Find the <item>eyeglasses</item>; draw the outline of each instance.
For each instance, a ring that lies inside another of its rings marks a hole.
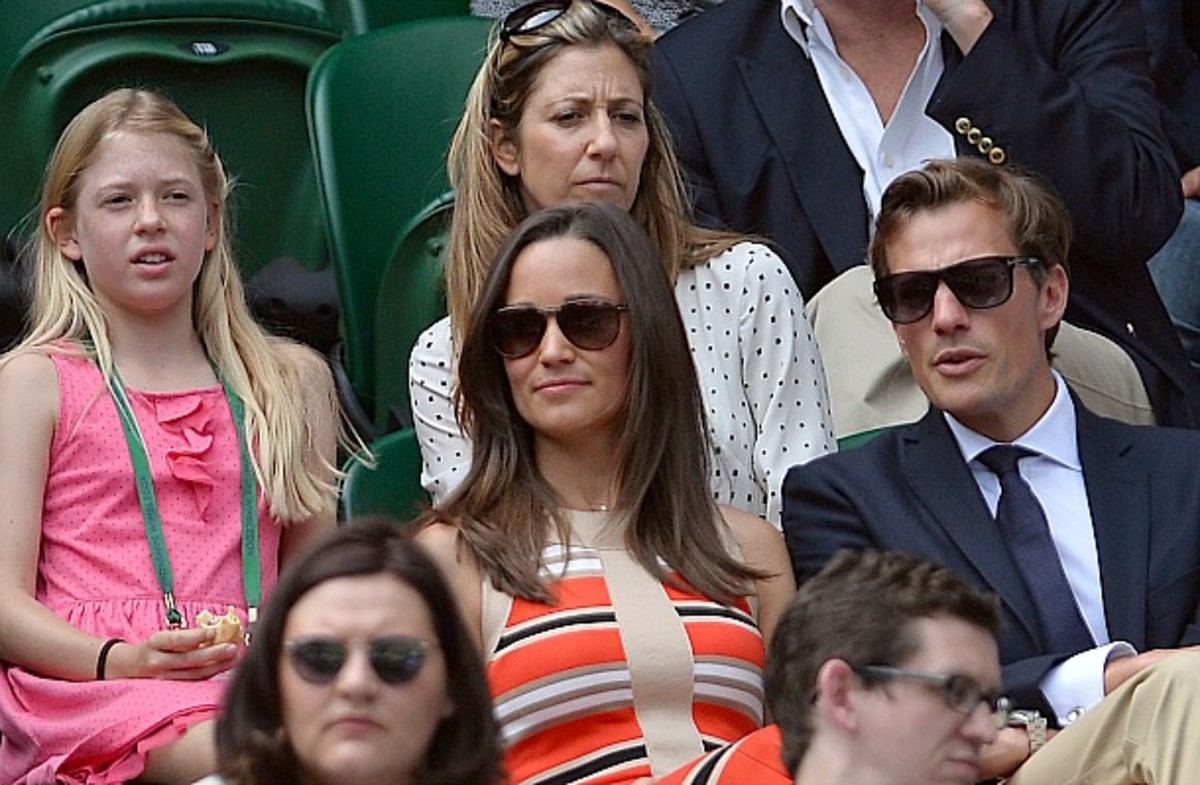
[[[613,344],[620,333],[620,314],[628,310],[628,306],[601,300],[578,300],[551,307],[513,306],[499,308],[493,319],[494,345],[498,352],[507,359],[518,359],[531,353],[541,344],[548,324],[548,317],[553,316],[561,333],[575,347],[586,350],[601,350]]]
[[[409,682],[419,673],[426,659],[427,650],[438,644],[421,639],[405,636],[387,636],[370,641],[368,647],[368,659],[372,669],[381,682],[394,686]],[[315,636],[288,641],[283,645],[290,662],[300,679],[315,685],[330,685],[341,671],[349,655],[347,644],[338,638]]]
[[[951,709],[969,717],[982,702],[987,706],[998,729],[1007,726],[1011,707],[1010,699],[995,692],[985,690],[974,678],[958,673],[942,674],[921,672],[886,666],[864,666],[854,670],[868,682],[896,679],[908,679],[922,682],[938,687],[945,705]]]
[[[504,43],[510,43],[514,36],[531,35],[553,22],[569,10],[575,0],[536,0],[511,11],[503,20],[500,31],[500,40]],[[617,9],[604,3],[592,1],[591,4],[611,19],[626,24],[636,30],[637,25]]]
[[[1019,257],[990,256],[966,260],[937,270],[905,272],[885,276],[875,281],[874,291],[885,316],[895,324],[908,324],[921,320],[931,311],[939,283],[944,281],[962,305],[974,309],[994,308],[1008,301],[1013,293],[1013,271],[1015,267],[1034,267],[1042,264],[1042,260],[1031,257]]]

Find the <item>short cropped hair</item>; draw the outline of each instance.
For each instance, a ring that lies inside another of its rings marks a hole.
[[[891,183],[884,193],[868,255],[876,280],[889,274],[888,246],[915,215],[962,202],[975,201],[997,210],[1001,215],[1009,238],[1020,254],[1040,259],[1044,266],[1027,268],[1039,287],[1045,283],[1048,268],[1059,265],[1069,272],[1068,261],[1072,230],[1069,212],[1050,186],[1035,175],[1010,166],[1000,167],[970,156],[953,159],[929,161],[923,168],[906,173]],[[1058,325],[1047,332],[1046,345],[1048,357]]]
[[[997,636],[1000,623],[997,598],[976,590],[947,568],[918,556],[898,552],[869,550],[857,551],[844,550],[835,555],[824,568],[801,587],[781,618],[771,642],[765,678],[765,688],[770,712],[782,731],[784,763],[794,773],[807,750],[813,734],[812,707],[819,670],[829,659],[841,659],[855,669],[871,665],[899,666],[919,651],[920,643],[913,623],[926,618],[949,615]]]

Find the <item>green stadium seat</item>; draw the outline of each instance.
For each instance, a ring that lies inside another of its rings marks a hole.
[[[400,234],[396,249],[383,276],[376,307],[376,332],[375,355],[376,383],[374,398],[376,426],[383,432],[412,425],[408,383],[408,361],[412,348],[423,331],[446,314],[444,279],[444,259],[454,201],[452,193],[447,193],[421,211]]]
[[[348,35],[357,34],[379,29],[395,24],[416,19],[439,16],[466,15],[470,13],[470,0],[329,0],[327,6],[329,13]]]
[[[237,185],[232,199],[237,259],[247,280],[280,259],[314,273],[328,267],[328,253],[303,111],[308,71],[324,51],[340,40],[340,33],[319,3],[306,0],[103,0],[72,11],[41,27],[20,50],[0,87],[0,104],[5,110],[5,121],[0,124],[0,150],[8,151],[0,163],[0,225],[6,233],[33,209],[43,167],[62,128],[80,108],[116,86],[152,87],[171,97],[190,117],[207,127]],[[329,278],[313,275],[314,283],[329,290],[309,297],[315,312],[296,316],[329,324],[287,325],[337,336],[336,289]]]
[[[343,481],[341,496],[341,519],[346,520],[372,515],[382,515],[403,521],[411,518],[430,502],[420,483],[421,457],[415,430],[410,428],[387,434],[369,445],[375,459],[374,468],[357,456],[351,457],[344,466],[346,475]]]
[[[484,54],[490,21],[466,15],[416,20],[348,38],[328,51],[314,66],[309,79],[307,108],[310,135],[341,306],[343,346],[335,358],[341,361],[339,389],[348,408],[353,408],[352,395],[362,402],[360,428],[374,421],[377,301],[384,274],[402,229],[420,210],[449,190],[445,167],[446,154],[469,87]]]

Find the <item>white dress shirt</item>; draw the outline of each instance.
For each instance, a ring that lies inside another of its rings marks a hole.
[[[1018,462],[1018,471],[1030,486],[1046,514],[1051,535],[1077,605],[1097,646],[1063,661],[1046,675],[1040,687],[1062,723],[1066,723],[1104,698],[1104,666],[1110,658],[1136,653],[1129,643],[1110,641],[1105,614],[1098,553],[1078,446],[1074,403],[1061,376],[1055,372],[1056,395],[1048,411],[1027,431],[1012,442],[1037,453]],[[997,476],[976,458],[997,443],[970,430],[948,413],[944,416],[993,516],[995,516],[1001,490]]]
[[[863,192],[872,220],[878,213],[883,190],[899,175],[921,167],[926,161],[937,158],[955,158],[956,152],[953,135],[924,113],[943,71],[944,64],[941,46],[941,23],[922,3],[915,3],[915,11],[926,27],[926,39],[921,54],[886,127],[863,80],[838,56],[836,44],[814,0],[782,0],[782,18],[784,27],[812,62],[822,88],[844,140],[864,173]]]

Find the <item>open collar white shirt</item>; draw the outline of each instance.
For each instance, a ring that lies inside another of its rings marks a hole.
[[[782,24],[801,50],[811,61],[837,124],[845,141],[864,174],[862,188],[872,222],[878,212],[883,191],[899,175],[921,167],[926,161],[936,158],[953,158],[956,154],[953,135],[924,113],[944,69],[941,42],[942,25],[923,3],[915,2],[915,11],[926,27],[925,44],[890,120],[885,127],[867,87],[858,76],[841,58],[827,24],[813,0],[781,0]]]

